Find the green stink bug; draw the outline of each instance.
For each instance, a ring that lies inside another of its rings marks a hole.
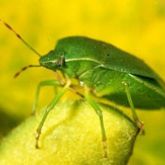
[[[68,89],[73,90],[90,104],[96,112],[99,118],[102,136],[102,142],[106,143],[106,132],[104,126],[103,115],[99,104],[99,100],[104,99],[108,102],[109,101],[131,108],[134,120],[139,128],[143,131],[143,123],[139,119],[134,108],[147,109],[156,109],[165,107],[165,84],[161,78],[147,65],[143,61],[128,53],[119,49],[112,45],[104,42],[80,36],[67,37],[62,39],[57,42],[55,49],[51,51],[46,55],[42,56],[36,51],[26,42],[22,38],[19,34],[14,31],[7,23],[3,22],[5,26],[14,32],[17,36],[21,40],[40,57],[39,61],[40,65],[30,65],[24,68],[14,76],[16,77],[24,70],[30,67],[44,67],[54,71],[61,71],[65,81],[61,82],[57,80],[47,80],[39,84],[37,88],[36,95],[33,107],[33,112],[35,112],[38,100],[40,89],[44,86],[62,86],[63,88],[53,99],[46,109],[43,117],[37,129],[36,144],[36,148],[39,148],[39,141],[43,125],[50,111],[52,110],[63,95]],[[84,92],[79,92],[76,87],[80,85]],[[71,79],[76,79],[80,83],[74,84]],[[107,157],[106,145],[104,147],[104,156]]]

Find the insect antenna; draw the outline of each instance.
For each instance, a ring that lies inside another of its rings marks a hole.
[[[14,33],[19,40],[20,40],[30,49],[36,54],[37,54],[40,58],[41,54],[37,52],[39,51],[37,51],[27,42],[21,37],[21,35],[16,32],[9,24],[4,21],[0,19],[0,21],[4,26],[5,24],[6,29],[7,28]]]
[[[35,67],[41,67],[41,65],[28,65],[24,67],[21,69],[21,70],[16,73],[15,72],[14,78],[16,78],[24,71],[30,68]]]

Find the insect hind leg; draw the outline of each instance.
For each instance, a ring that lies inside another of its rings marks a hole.
[[[107,140],[105,128],[104,123],[102,111],[100,107],[96,101],[92,98],[88,92],[87,92],[85,96],[85,100],[92,106],[99,118],[101,128],[102,140],[103,146],[103,150],[104,152],[103,157],[106,158],[108,157],[107,146]]]
[[[144,124],[143,123],[139,118],[136,112],[133,102],[129,88],[128,84],[126,82],[122,82],[122,83],[124,86],[126,94],[128,101],[129,104],[131,109],[133,118],[136,123],[136,124],[140,130],[141,135],[142,134],[145,134],[144,128]]]

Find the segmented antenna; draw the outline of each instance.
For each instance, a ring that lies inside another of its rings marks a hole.
[[[17,38],[21,40],[24,44],[36,54],[37,54],[40,58],[41,54],[37,52],[34,48],[21,37],[10,25],[4,21],[0,19],[0,21],[4,26],[5,24],[5,28],[6,27],[15,34]]]
[[[24,67],[14,75],[14,78],[17,78],[21,73],[29,68],[34,67],[42,67],[39,65],[29,65]]]

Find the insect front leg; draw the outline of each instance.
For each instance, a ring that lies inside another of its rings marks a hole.
[[[136,112],[132,99],[128,84],[126,82],[122,82],[122,83],[124,86],[127,98],[131,109],[133,118],[137,125],[140,130],[141,134],[144,134],[145,133],[144,128],[144,124],[143,123],[139,118]]]
[[[39,148],[39,141],[42,129],[46,119],[51,110],[55,107],[58,102],[68,89],[69,85],[70,87],[70,82],[68,81],[67,83],[62,90],[63,91],[61,91],[57,94],[46,108],[43,116],[37,128],[36,133],[36,143],[35,147],[38,148]]]
[[[105,128],[104,123],[102,111],[98,103],[90,96],[89,92],[86,92],[85,98],[88,103],[92,106],[99,118],[101,128],[102,140],[103,146],[104,156],[103,154],[104,158],[107,158],[108,155],[107,150],[107,140]]]
[[[40,92],[43,87],[48,86],[54,86],[52,87],[60,86],[61,85],[59,81],[55,80],[44,80],[46,81],[41,81],[38,85],[36,90],[35,97],[32,108],[32,114],[33,116],[36,112],[36,109],[38,105],[39,97]]]

